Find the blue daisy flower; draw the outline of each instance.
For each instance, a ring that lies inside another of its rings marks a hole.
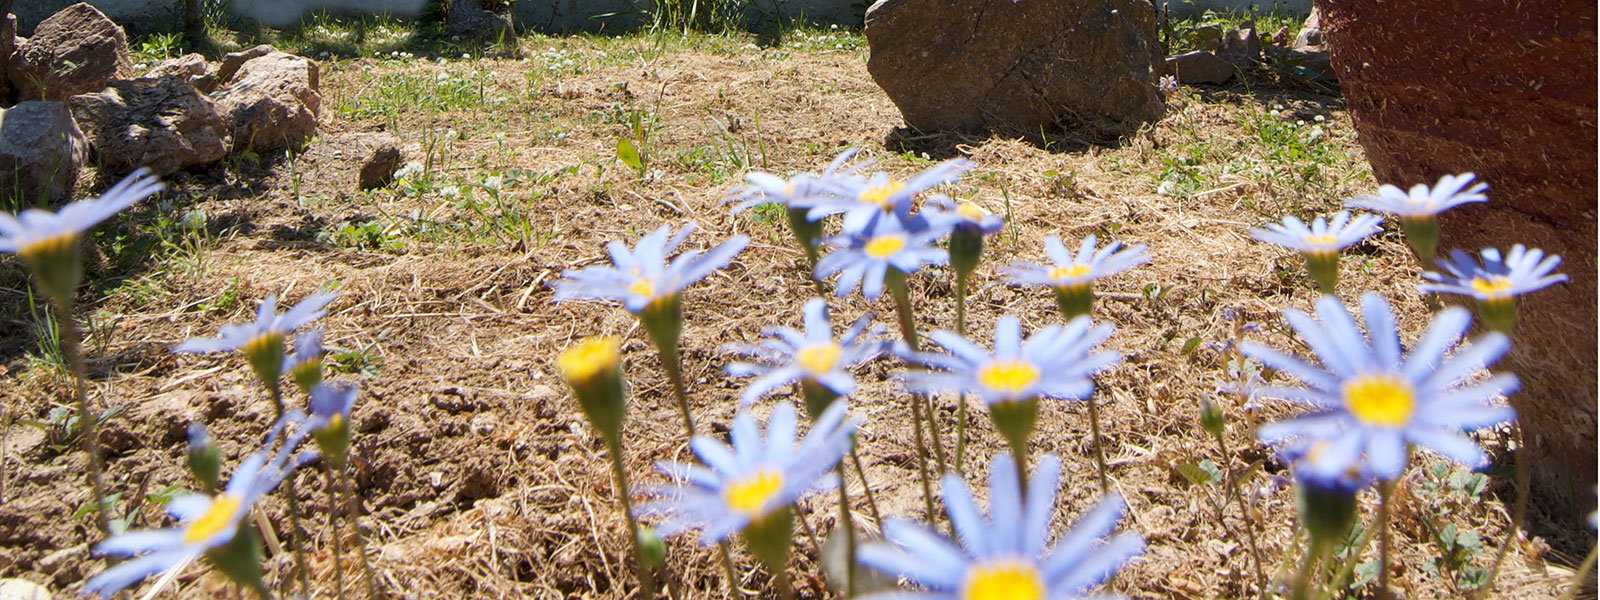
[[[814,221],[833,214],[844,214],[842,228],[845,233],[858,233],[868,230],[882,215],[893,215],[902,220],[908,220],[914,199],[917,194],[940,185],[956,182],[961,175],[972,167],[972,163],[964,159],[952,159],[923,170],[903,182],[883,173],[878,173],[868,177],[854,177],[844,181],[833,195],[818,198],[809,211],[808,218]]]
[[[258,500],[270,492],[296,468],[316,458],[317,451],[309,450],[295,454],[294,450],[309,430],[301,426],[287,436],[281,448],[275,454],[270,450],[277,436],[289,425],[302,425],[306,417],[298,413],[291,413],[278,421],[267,437],[264,447],[243,460],[230,478],[227,486],[220,495],[188,494],[174,498],[167,506],[167,512],[179,521],[178,527],[168,529],[131,531],[107,539],[95,548],[95,553],[137,557],[102,572],[86,582],[83,589],[84,594],[107,597],[150,576],[187,563],[197,557],[232,542],[240,527],[240,523]]]
[[[70,203],[54,213],[38,209],[29,209],[14,216],[0,210],[0,253],[16,253],[33,273],[42,291],[61,306],[71,306],[73,293],[81,279],[80,240],[83,233],[105,219],[135,203],[162,190],[165,186],[145,169],[139,169],[122,180],[99,197]]]
[[[326,306],[338,297],[336,293],[316,292],[306,297],[283,314],[276,313],[277,295],[268,295],[259,306],[256,319],[253,323],[230,324],[220,327],[218,338],[192,338],[177,345],[172,351],[183,353],[209,353],[240,350],[250,354],[252,347],[264,345],[275,339],[280,346],[278,355],[280,364],[284,355],[281,347],[284,336],[296,329],[326,315]]]
[[[1324,294],[1334,294],[1337,281],[1339,253],[1345,248],[1379,231],[1380,218],[1375,215],[1367,214],[1352,217],[1349,210],[1337,212],[1329,222],[1319,215],[1309,227],[1292,215],[1284,217],[1282,224],[1268,224],[1265,229],[1253,229],[1249,232],[1257,240],[1282,246],[1299,252],[1305,260],[1309,274]]]
[[[1313,414],[1263,426],[1257,434],[1265,441],[1301,443],[1330,442],[1324,451],[1307,463],[1316,476],[1327,479],[1365,465],[1376,478],[1389,482],[1399,477],[1407,466],[1409,445],[1423,446],[1470,468],[1486,464],[1485,452],[1461,433],[1510,421],[1516,416],[1512,408],[1492,404],[1493,399],[1516,391],[1520,382],[1511,374],[1497,374],[1473,383],[1478,373],[1510,350],[1509,338],[1493,332],[1445,357],[1461,338],[1472,321],[1466,310],[1456,307],[1437,313],[1427,331],[1406,356],[1401,346],[1393,313],[1384,298],[1368,292],[1361,297],[1366,335],[1336,296],[1323,296],[1315,303],[1319,322],[1300,310],[1286,309],[1283,316],[1322,362],[1321,369],[1253,341],[1239,345],[1244,355],[1301,381],[1307,388],[1271,387],[1259,390],[1262,396],[1312,408]]]
[[[1481,251],[1482,263],[1462,250],[1452,250],[1449,260],[1436,261],[1442,272],[1425,272],[1421,277],[1436,283],[1420,285],[1418,289],[1427,292],[1447,293],[1470,296],[1481,302],[1508,301],[1515,297],[1569,280],[1566,274],[1551,274],[1561,262],[1560,256],[1546,255],[1539,249],[1529,249],[1518,243],[1503,255],[1497,248],[1486,248]]]
[[[922,593],[906,592],[890,597],[960,600],[1033,600],[1078,598],[1106,580],[1144,550],[1144,541],[1137,533],[1124,533],[1107,539],[1126,509],[1121,497],[1112,493],[1089,511],[1052,548],[1047,544],[1062,464],[1054,455],[1044,455],[1024,491],[1015,463],[1006,454],[995,455],[990,472],[990,514],[985,518],[964,481],[955,474],[946,475],[941,482],[945,505],[959,543],[928,527],[898,519],[889,519],[883,530],[887,543],[868,544],[859,551],[859,563],[926,589]]]
[[[1335,255],[1344,249],[1379,231],[1379,217],[1368,214],[1353,217],[1348,210],[1337,212],[1330,221],[1318,215],[1309,227],[1295,216],[1285,216],[1281,224],[1273,223],[1267,224],[1265,229],[1250,229],[1251,236],[1259,241],[1278,245],[1308,255],[1328,256]]]
[[[316,291],[282,314],[277,314],[277,296],[269,295],[259,306],[256,320],[252,323],[222,325],[219,338],[192,338],[174,346],[173,351],[183,353],[208,353],[237,350],[244,354],[258,378],[265,386],[275,389],[282,374],[285,360],[285,335],[325,315],[327,305],[337,298],[336,294]]]
[[[949,259],[949,252],[932,244],[946,233],[933,227],[920,214],[905,221],[896,217],[877,219],[870,228],[857,233],[844,233],[824,241],[837,248],[817,263],[814,275],[819,281],[839,273],[835,294],[839,297],[846,297],[860,285],[863,296],[873,300],[881,295],[885,286],[885,277],[889,269],[893,268],[906,275],[916,272],[923,266],[945,264]]]
[[[1114,241],[1102,248],[1096,249],[1097,237],[1091,233],[1081,243],[1076,255],[1071,254],[1059,238],[1051,237],[1045,239],[1045,249],[1053,264],[1048,266],[1031,263],[1013,263],[1010,269],[1012,277],[1011,284],[1049,286],[1055,288],[1087,288],[1095,281],[1149,262],[1146,246],[1141,244],[1123,248],[1119,242]]]
[[[359,395],[359,384],[350,384],[321,383],[310,391],[309,407],[311,411],[310,424],[315,430],[335,426],[347,420]]]
[[[730,433],[732,448],[710,437],[696,436],[689,445],[705,466],[660,462],[657,469],[684,485],[659,486],[652,490],[657,499],[637,506],[636,515],[663,517],[656,529],[664,538],[698,529],[702,545],[710,546],[787,507],[808,494],[834,488],[839,480],[832,470],[849,449],[856,424],[846,416],[844,403],[836,403],[813,423],[811,430],[796,447],[796,411],[789,403],[780,403],[773,409],[764,438],[753,417],[747,410],[735,417]]]
[[[858,152],[859,148],[851,148],[841,152],[820,175],[805,173],[785,179],[765,172],[752,172],[745,177],[748,185],[735,190],[735,195],[728,201],[738,201],[730,213],[736,215],[746,209],[765,204],[779,204],[791,209],[810,209],[818,203],[836,197],[845,187],[850,176],[857,170],[871,164],[870,160],[843,170],[839,168]]]
[[[993,213],[971,201],[956,202],[944,194],[937,194],[927,199],[923,212],[934,228],[979,235],[991,235],[1000,231],[1005,221],[1003,217]]]
[[[163,190],[165,186],[147,169],[141,168],[126,177],[99,197],[71,202],[54,213],[38,209],[29,209],[15,216],[0,211],[0,252],[19,254],[25,256],[46,251],[48,247],[64,245],[76,241],[82,233],[112,215],[143,199]]]
[[[1040,330],[1023,341],[1018,318],[1005,314],[996,322],[993,354],[955,333],[941,330],[931,333],[928,338],[951,354],[914,352],[902,344],[896,348],[896,354],[904,359],[937,370],[909,372],[902,377],[907,389],[915,393],[975,393],[989,405],[1043,398],[1079,400],[1093,394],[1092,375],[1121,361],[1120,355],[1113,351],[1094,351],[1115,331],[1111,324],[1094,325],[1088,317],[1077,317],[1066,325],[1053,325]]]
[[[666,258],[696,229],[691,223],[674,235],[670,225],[664,225],[643,238],[631,250],[623,243],[616,241],[609,242],[608,249],[613,265],[564,271],[562,280],[555,283],[555,300],[560,301],[576,299],[594,299],[620,301],[629,312],[637,314],[653,304],[666,302],[677,298],[684,289],[727,265],[750,242],[746,236],[736,235],[708,251],[691,250],[680,254],[669,263]]]
[[[881,326],[868,329],[872,317],[871,313],[861,316],[836,342],[829,319],[827,303],[823,298],[812,298],[804,307],[804,332],[784,327],[763,328],[762,335],[771,338],[754,345],[734,344],[724,346],[724,351],[736,353],[757,362],[734,362],[726,368],[727,374],[736,377],[757,377],[741,394],[741,404],[746,406],[782,386],[803,381],[825,388],[837,396],[847,396],[855,390],[856,380],[849,370],[876,357],[883,352],[883,344],[873,339],[881,330]]]
[[[1481,182],[1474,184],[1475,175],[1470,173],[1455,175],[1444,175],[1432,189],[1425,184],[1416,184],[1406,192],[1391,184],[1383,184],[1376,195],[1362,195],[1345,201],[1345,207],[1360,208],[1394,215],[1402,219],[1431,217],[1462,204],[1487,201],[1487,196],[1483,193],[1489,186]]]

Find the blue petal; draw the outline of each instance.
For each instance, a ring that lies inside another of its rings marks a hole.
[[[1016,533],[1024,540],[1022,551],[1023,556],[1038,556],[1042,554],[1049,530],[1050,520],[1055,508],[1055,499],[1062,467],[1060,460],[1053,454],[1046,454],[1040,458],[1031,476],[1026,490],[1027,498],[1023,508],[1022,529]]]
[[[1042,563],[1041,568],[1046,579],[1053,579],[1063,576],[1088,557],[1093,546],[1113,530],[1122,517],[1126,505],[1120,495],[1113,493],[1103,499],[1078,520],[1063,539],[1059,541]]]
[[[1424,335],[1413,347],[1402,370],[1409,381],[1420,382],[1439,364],[1445,352],[1460,338],[1470,324],[1471,318],[1467,310],[1460,307],[1450,307],[1436,314]]]
[[[697,436],[690,440],[690,448],[703,463],[724,477],[742,473],[739,460],[728,446],[712,438],[704,436]]]
[[[992,460],[990,475],[990,514],[993,528],[999,535],[990,542],[994,552],[1007,550],[1020,553],[1023,544],[1016,534],[1022,526],[1022,495],[1017,466],[1008,453],[997,453]]]
[[[1073,597],[1103,582],[1123,567],[1134,557],[1143,553],[1145,548],[1144,540],[1138,534],[1126,533],[1112,539],[1106,544],[1098,548],[1071,569],[1060,575],[1059,579],[1051,578],[1050,585],[1052,595],[1063,594],[1067,597]]]
[[[1423,428],[1411,428],[1406,431],[1406,438],[1417,445],[1425,447],[1469,468],[1478,469],[1488,465],[1487,456],[1476,443],[1464,436],[1453,433]]]
[[[100,573],[86,582],[83,588],[83,594],[107,598],[126,588],[154,574],[171,568],[194,553],[184,550],[170,551],[143,556],[118,565]]]
[[[1367,460],[1375,477],[1387,481],[1391,481],[1397,478],[1404,472],[1408,457],[1405,436],[1401,430],[1386,428],[1371,428],[1367,443]]]
[[[948,473],[941,480],[942,498],[954,530],[969,555],[983,557],[999,550],[990,547],[987,524],[975,504],[971,494],[963,479],[958,474]]]
[[[183,529],[163,529],[159,530],[142,530],[126,532],[109,538],[95,547],[95,554],[111,554],[124,556],[154,551],[181,547],[185,533]]]
[[[780,463],[793,452],[797,425],[796,412],[792,404],[784,402],[775,406],[768,420],[765,452],[762,460],[772,463]]]

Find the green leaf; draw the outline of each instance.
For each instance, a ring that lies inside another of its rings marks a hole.
[[[617,145],[617,156],[624,164],[637,171],[642,169],[642,160],[635,146],[628,140],[624,138],[619,138]]]
[[[1481,536],[1477,530],[1468,530],[1459,533],[1456,537],[1455,542],[1456,545],[1468,551],[1469,555],[1475,555],[1481,552],[1482,546]]]
[[[1208,485],[1221,479],[1220,472],[1212,461],[1206,459],[1198,464],[1190,463],[1182,463],[1175,465],[1174,469],[1192,485]]]
[[[1181,354],[1186,355],[1192,354],[1201,344],[1201,339],[1198,337],[1192,337],[1186,340],[1181,350]]]
[[[1356,577],[1349,587],[1351,589],[1357,589],[1376,579],[1379,573],[1380,565],[1376,559],[1363,562],[1354,569]]]

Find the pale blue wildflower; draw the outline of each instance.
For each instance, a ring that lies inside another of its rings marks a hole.
[[[1346,210],[1336,213],[1330,222],[1319,215],[1308,228],[1304,222],[1293,216],[1285,216],[1281,224],[1273,223],[1267,224],[1265,229],[1253,229],[1249,232],[1257,240],[1281,246],[1307,255],[1334,255],[1346,248],[1379,231],[1379,217],[1368,214],[1352,217],[1351,213]]]
[[[1449,260],[1439,259],[1436,263],[1442,271],[1423,273],[1422,277],[1435,283],[1418,285],[1420,291],[1471,296],[1481,302],[1503,301],[1568,280],[1567,274],[1551,274],[1561,263],[1561,257],[1553,255],[1546,256],[1541,249],[1529,249],[1518,243],[1503,255],[1497,248],[1484,248],[1481,253],[1481,262],[1462,250],[1452,250]]]
[[[270,492],[296,468],[318,457],[314,449],[295,454],[294,450],[309,430],[301,426],[287,436],[281,448],[275,454],[271,449],[274,441],[286,426],[303,424],[304,414],[291,413],[278,421],[267,438],[263,448],[243,460],[230,478],[226,489],[220,495],[189,494],[176,497],[167,504],[167,512],[179,521],[178,527],[167,529],[130,531],[112,537],[95,547],[95,553],[137,557],[97,574],[84,585],[83,594],[107,597],[150,576],[178,566],[231,542],[240,528],[241,522],[258,500]]]
[[[1307,463],[1324,480],[1365,464],[1375,478],[1390,482],[1399,477],[1407,466],[1409,445],[1423,446],[1469,467],[1484,466],[1487,457],[1476,443],[1459,433],[1500,424],[1516,418],[1512,408],[1493,404],[1493,399],[1516,391],[1520,383],[1513,374],[1498,374],[1473,382],[1478,373],[1510,350],[1508,337],[1493,332],[1445,357],[1467,331],[1471,318],[1466,310],[1456,307],[1437,313],[1427,331],[1406,356],[1401,346],[1393,313],[1384,298],[1368,292],[1361,297],[1366,335],[1336,296],[1324,296],[1315,303],[1320,322],[1298,310],[1286,309],[1283,316],[1320,359],[1321,369],[1253,341],[1239,346],[1245,355],[1301,381],[1307,388],[1271,387],[1259,390],[1262,396],[1312,408],[1313,414],[1263,426],[1258,436],[1265,441],[1310,444],[1326,440],[1327,447]]]
[[[1076,255],[1071,254],[1059,238],[1050,237],[1045,240],[1045,249],[1053,264],[1049,266],[1031,263],[1013,263],[1010,267],[1010,283],[1020,285],[1046,286],[1054,290],[1063,318],[1070,319],[1091,313],[1094,296],[1093,285],[1095,281],[1148,262],[1145,245],[1141,244],[1123,248],[1119,242],[1114,241],[1102,248],[1096,249],[1097,237],[1091,233],[1081,243]]]
[[[855,171],[871,164],[870,160],[841,171],[841,166],[858,152],[859,148],[851,148],[842,152],[818,175],[804,173],[785,179],[765,172],[751,172],[746,177],[747,186],[736,189],[731,201],[739,201],[730,212],[735,215],[748,208],[765,204],[779,204],[791,209],[807,209],[844,191],[849,176]]]
[[[710,437],[696,436],[689,445],[705,466],[661,461],[657,469],[684,485],[659,486],[652,490],[657,499],[637,506],[637,516],[659,516],[663,518],[656,528],[666,538],[691,530],[700,530],[700,544],[710,546],[787,507],[809,493],[829,490],[838,484],[837,475],[830,472],[850,448],[855,422],[846,418],[845,403],[835,403],[813,423],[812,428],[798,446],[794,445],[797,425],[795,408],[786,402],[775,406],[764,437],[748,410],[736,415],[730,433],[732,448]]]
[[[959,543],[929,527],[898,519],[889,519],[882,530],[887,543],[872,543],[859,550],[859,563],[925,588],[922,592],[902,592],[887,597],[962,600],[1032,600],[1081,598],[1144,551],[1144,541],[1137,533],[1123,533],[1107,539],[1126,510],[1121,496],[1111,494],[1091,509],[1052,547],[1048,543],[1062,463],[1053,455],[1044,455],[1024,491],[1014,461],[1004,453],[995,455],[990,472],[989,516],[986,520],[963,479],[952,473],[942,479],[944,502]]]
[[[886,215],[892,215],[903,221],[909,220],[914,198],[917,194],[940,185],[954,182],[973,165],[965,159],[952,159],[923,170],[903,182],[881,172],[865,178],[850,178],[833,197],[817,199],[807,216],[813,221],[832,214],[844,214],[842,229],[847,234],[860,233],[874,228],[874,223]]]
[[[923,266],[945,264],[949,259],[949,252],[932,244],[946,233],[931,226],[921,215],[910,217],[909,222],[892,215],[886,218],[878,219],[868,228],[856,233],[846,233],[824,240],[837,248],[817,263],[814,275],[819,280],[839,273],[835,295],[846,298],[859,284],[864,297],[874,299],[881,295],[885,286],[885,277],[891,267],[906,276],[917,271]]]
[[[856,380],[849,370],[876,357],[883,352],[883,345],[873,339],[882,328],[868,329],[873,315],[862,315],[836,342],[829,319],[827,302],[821,298],[812,298],[804,306],[804,332],[784,327],[763,328],[762,335],[771,338],[754,345],[734,344],[724,346],[724,351],[733,352],[757,362],[734,362],[725,369],[730,376],[741,377],[757,376],[756,380],[747,385],[741,396],[741,404],[746,406],[782,386],[805,380],[820,386],[839,396],[847,396],[855,390]]]
[[[987,404],[1015,402],[1038,398],[1081,400],[1093,394],[1092,375],[1118,363],[1121,358],[1117,352],[1095,349],[1112,335],[1114,328],[1108,324],[1093,325],[1089,317],[1077,317],[1066,325],[1051,325],[1022,340],[1019,320],[1013,315],[1004,315],[996,322],[993,354],[954,332],[940,330],[929,334],[928,338],[951,354],[913,352],[902,344],[895,351],[901,358],[936,370],[912,371],[902,376],[907,390],[918,393],[956,392],[977,394]]]
[[[1399,218],[1420,218],[1433,216],[1462,204],[1487,201],[1487,197],[1483,192],[1488,189],[1487,183],[1473,183],[1475,176],[1472,172],[1458,175],[1445,175],[1431,188],[1425,184],[1415,184],[1407,192],[1391,184],[1383,184],[1376,195],[1362,195],[1345,201],[1345,207],[1360,208],[1394,215]]]
[[[620,301],[630,312],[639,313],[653,304],[675,300],[684,289],[724,267],[747,246],[749,239],[742,235],[736,235],[707,252],[692,250],[680,254],[669,263],[666,258],[696,229],[691,223],[674,235],[670,225],[664,225],[643,238],[631,249],[621,242],[611,241],[607,248],[613,264],[566,271],[562,274],[566,279],[556,282],[555,299],[561,301],[576,299],[594,299]]]
[[[281,346],[283,337],[294,330],[324,316],[326,306],[337,298],[337,294],[316,291],[282,314],[276,313],[277,295],[268,295],[259,306],[256,321],[249,323],[224,325],[220,329],[218,338],[191,338],[174,347],[173,352],[190,353],[208,353],[239,350],[249,353],[252,346],[262,344],[267,340],[276,338]],[[280,348],[279,359],[281,364],[283,355]]]
[[[27,255],[45,250],[47,246],[60,245],[76,241],[81,234],[105,219],[135,203],[164,189],[165,185],[152,175],[148,169],[141,168],[126,177],[99,197],[71,202],[54,213],[39,209],[28,209],[15,216],[0,211],[0,252]]]

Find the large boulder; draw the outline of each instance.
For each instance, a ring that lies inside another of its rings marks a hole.
[[[262,152],[288,147],[300,147],[315,134],[321,103],[318,66],[315,61],[273,50],[265,54],[245,61],[225,80],[221,76],[227,65],[226,59],[217,77],[226,83],[213,96],[223,117],[230,122],[234,150]]]
[[[18,199],[31,203],[43,199],[53,202],[65,201],[69,198],[86,153],[86,141],[65,103],[51,101],[25,101],[0,112],[0,197]]]
[[[1594,507],[1596,474],[1596,239],[1597,155],[1596,4],[1591,0],[1460,0],[1443,12],[1437,3],[1424,0],[1318,0],[1321,27],[1357,133],[1378,181],[1404,186],[1434,182],[1443,174],[1474,172],[1489,185],[1490,202],[1463,206],[1441,216],[1441,251],[1526,244],[1565,257],[1560,269],[1571,281],[1526,296],[1521,303],[1512,353],[1495,367],[1519,375],[1523,388],[1509,397],[1523,429],[1538,494],[1557,515],[1571,516],[1573,522]]]
[[[1163,115],[1164,103],[1156,84],[1162,61],[1154,8],[1148,0],[1023,1],[1005,0],[881,0],[867,11],[865,32],[870,46],[869,73],[897,106],[910,126],[924,130],[1016,130],[1036,132],[1042,127],[1083,127],[1105,131],[1127,131]]]
[[[221,116],[215,103],[195,89],[184,76],[175,74],[163,77],[149,77],[114,82],[100,92],[76,96],[68,101],[74,116],[98,154],[100,167],[120,175],[144,166],[163,176],[186,168],[208,165],[222,159],[231,147],[229,122]]]
[[[1167,72],[1176,76],[1179,82],[1185,84],[1224,84],[1234,77],[1237,67],[1208,51],[1194,51],[1188,53],[1167,57],[1165,61]]]
[[[132,69],[124,30],[88,3],[80,3],[65,8],[46,19],[37,26],[32,37],[18,47],[7,65],[7,77],[22,100],[63,100],[72,96],[101,89],[112,80],[131,76]]]
[[[203,56],[199,54],[192,53],[166,60],[145,72],[142,76],[148,78],[155,78],[171,76],[178,76],[204,94],[214,88],[215,78]]]

